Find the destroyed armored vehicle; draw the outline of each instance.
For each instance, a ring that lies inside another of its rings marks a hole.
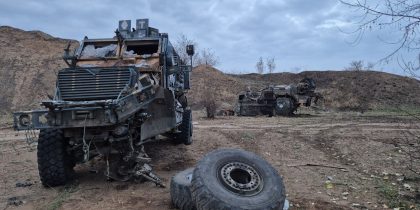
[[[14,125],[16,130],[27,130],[40,129],[37,154],[40,179],[44,186],[55,186],[64,184],[71,178],[75,164],[83,163],[97,156],[106,161],[106,175],[109,179],[125,181],[134,178],[151,181],[161,186],[161,181],[153,172],[148,164],[151,160],[144,150],[143,144],[153,140],[159,135],[170,137],[174,142],[188,145],[192,143],[192,118],[191,111],[187,102],[186,93],[190,87],[190,79],[191,65],[181,60],[165,33],[160,33],[157,29],[150,27],[148,19],[138,19],[132,30],[130,20],[120,21],[115,37],[106,39],[90,39],[85,37],[75,51],[70,53],[70,43],[66,48],[63,58],[69,67],[58,71],[54,96],[42,102],[44,110],[27,111],[14,113]],[[194,54],[194,46],[188,45],[185,50],[190,57]]]
[[[238,97],[238,101],[236,106],[235,111],[238,116],[253,116],[262,115],[275,116],[273,115],[287,116],[291,115],[296,111],[299,106],[303,106],[310,107],[313,101],[315,104],[321,98],[320,94],[315,92],[315,82],[311,78],[306,78],[297,83],[299,84],[269,86],[259,91],[255,92],[251,91],[248,87],[248,90],[240,93]]]

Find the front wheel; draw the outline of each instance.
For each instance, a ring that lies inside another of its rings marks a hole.
[[[52,187],[56,186],[63,185],[69,180],[70,180],[73,173],[73,164],[70,157],[66,151],[66,143],[63,134],[62,130],[58,129],[43,129],[40,130],[38,142],[37,151],[38,168],[41,181],[44,187]]]
[[[275,109],[276,115],[285,116],[289,116],[293,114],[294,108],[294,103],[292,99],[290,98],[284,97],[280,97],[276,99]]]

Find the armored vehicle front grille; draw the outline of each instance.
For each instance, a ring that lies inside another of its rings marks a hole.
[[[64,101],[102,100],[107,99],[117,99],[122,91],[129,85],[133,75],[133,71],[127,68],[88,68],[84,69],[67,69],[63,70],[58,73],[58,81],[57,85],[59,96]]]

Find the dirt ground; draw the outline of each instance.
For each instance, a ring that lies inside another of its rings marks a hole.
[[[218,148],[241,148],[257,153],[269,161],[283,177],[287,192],[287,196],[291,203],[290,209],[384,209],[392,206],[394,202],[405,203],[413,209],[419,208],[420,196],[418,190],[420,181],[405,168],[409,162],[400,143],[418,139],[420,135],[419,122],[407,117],[390,116],[381,114],[372,114],[342,113],[300,114],[294,117],[219,117],[214,120],[204,120],[202,112],[194,112],[194,142],[192,146],[174,145],[166,139],[147,145],[146,150],[153,159],[153,166],[156,173],[163,178],[168,186],[171,176],[182,170],[193,166],[205,153]],[[1,129],[0,134],[0,176],[2,177],[0,185],[0,209],[172,209],[169,194],[169,188],[159,188],[150,183],[110,182],[102,175],[105,165],[99,162],[76,166],[77,180],[68,186],[48,189],[41,186],[38,176],[35,145],[28,146],[23,132],[17,133],[10,129]],[[32,184],[31,186],[17,187],[17,184]]]

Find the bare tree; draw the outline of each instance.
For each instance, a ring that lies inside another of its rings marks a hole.
[[[420,72],[420,39],[418,35],[420,23],[420,2],[416,0],[339,0],[344,4],[354,9],[362,15],[360,19],[356,20],[357,28],[355,32],[358,34],[356,41],[360,40],[365,32],[375,29],[380,30],[391,30],[399,33],[399,40],[395,41],[384,40],[386,44],[393,44],[397,47],[380,61],[386,62],[395,57],[402,69],[409,73],[414,78],[420,79],[419,70]],[[413,138],[405,138],[407,143],[399,145],[407,155],[409,159],[408,169],[420,176],[420,139],[418,135]],[[414,119],[414,125],[418,125],[419,118],[418,115],[405,111],[404,108],[400,108],[400,104],[395,104],[395,107],[405,112]],[[414,57],[407,59],[404,52],[413,53]]]
[[[411,0],[383,0],[379,1],[373,0],[339,0],[344,4],[354,9],[362,15],[359,20],[356,20],[357,28],[355,32],[358,34],[356,41],[360,41],[367,29],[369,31],[376,29],[379,30],[393,30],[400,33],[400,38],[397,42],[386,40],[385,44],[395,44],[396,48],[380,61],[388,61],[393,58],[395,58],[403,69],[414,77],[420,78],[419,72],[420,70],[420,55],[419,51],[420,47],[420,40],[417,34],[418,34],[420,23],[420,2]],[[402,48],[410,52],[416,53],[416,58],[407,60],[401,52]]]
[[[216,101],[215,93],[217,93],[216,89],[211,87],[209,87],[204,90],[204,95],[203,93],[201,102],[203,105],[205,109],[206,113],[206,117],[210,119],[214,119],[216,114],[216,111],[218,107],[218,103]]]
[[[266,63],[268,71],[270,74],[273,73],[276,67],[276,63],[275,62],[274,57],[270,57],[272,58],[267,58],[266,61]]]
[[[256,67],[257,71],[259,74],[263,74],[264,72],[264,68],[265,68],[263,59],[261,56],[256,64]]]
[[[197,65],[202,65],[211,66],[213,67],[219,64],[219,60],[215,53],[212,49],[208,48],[204,49],[203,48],[200,52],[200,55],[197,61]]]
[[[366,68],[364,69],[369,71],[373,70],[373,69],[375,65],[374,63],[370,62],[368,62],[365,67]]]
[[[185,34],[180,34],[174,43],[174,47],[179,56],[180,60],[185,64],[189,63],[190,62],[190,58],[186,51],[186,46],[189,45],[194,45],[197,50],[197,43],[193,40],[188,38]],[[199,55],[199,53],[195,53],[193,57],[193,66],[196,66],[198,61]]]
[[[364,70],[366,71],[373,70],[375,64],[371,62],[368,62],[365,66],[363,60],[355,60],[351,62],[350,61],[349,67],[346,67],[345,70],[352,71],[360,71]]]
[[[350,61],[349,67],[345,68],[345,70],[352,71],[362,71],[363,69],[363,67],[364,65],[362,60],[356,60],[351,62]]]

